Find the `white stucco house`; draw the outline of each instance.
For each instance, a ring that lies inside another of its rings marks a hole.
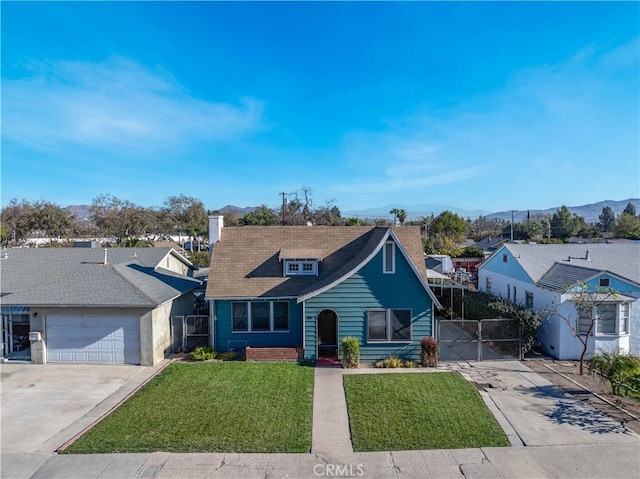
[[[593,244],[504,244],[479,269],[478,278],[480,291],[499,296],[537,311],[551,310],[557,312],[546,320],[539,334],[540,343],[546,353],[558,359],[578,359],[582,349],[582,344],[562,317],[567,318],[582,330],[587,327],[586,321],[579,321],[579,314],[575,306],[573,292],[582,285],[592,292],[608,289],[616,293],[607,296],[605,301],[598,305],[595,329],[590,338],[587,351],[589,355],[599,351],[639,355],[640,348],[640,244],[636,243]]]
[[[2,356],[12,358],[17,353],[27,352],[26,359],[34,363],[104,363],[154,365],[165,359],[172,345],[171,317],[192,314],[194,303],[194,290],[203,283],[193,277],[194,265],[173,248],[13,248],[0,251],[0,311],[2,322]]]

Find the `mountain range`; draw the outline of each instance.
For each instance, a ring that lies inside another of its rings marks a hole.
[[[389,211],[393,208],[401,208],[406,210],[410,220],[421,217],[427,217],[432,214],[437,215],[444,211],[451,211],[465,218],[474,219],[481,216],[491,219],[511,220],[513,214],[510,210],[493,213],[485,210],[469,210],[438,204],[425,204],[421,205],[389,205],[357,211],[344,212],[342,216],[375,217],[391,217]],[[587,223],[595,223],[599,221],[598,216],[602,213],[602,209],[607,206],[611,207],[615,214],[619,216],[629,202],[636,206],[636,210],[640,212],[640,198],[631,198],[623,201],[606,200],[591,204],[576,206],[567,206],[571,213],[583,217]],[[521,210],[514,211],[513,215],[515,222],[524,222],[529,214],[531,218],[542,216],[552,216],[561,206],[556,207],[542,210],[541,209]]]
[[[383,218],[391,218],[390,210],[394,208],[401,208],[407,211],[409,220],[421,217],[427,217],[432,214],[437,215],[444,211],[451,211],[465,218],[474,219],[481,216],[491,219],[495,218],[510,221],[512,216],[512,211],[491,212],[479,209],[475,210],[468,210],[440,204],[400,205],[389,204],[384,206],[362,210],[342,211],[342,217]],[[595,223],[599,221],[598,217],[604,207],[610,207],[616,215],[620,215],[628,203],[635,204],[637,212],[640,212],[640,198],[630,198],[623,200],[606,200],[590,204],[577,206],[567,206],[571,213],[583,217],[587,223]],[[550,216],[560,208],[561,206],[545,209],[518,210],[513,213],[515,222],[525,221],[528,213],[532,219],[541,216]],[[86,221],[90,220],[89,205],[71,205],[66,207],[78,220]],[[255,210],[257,207],[240,207],[232,205],[227,205],[216,210],[223,214],[234,212],[239,218]]]

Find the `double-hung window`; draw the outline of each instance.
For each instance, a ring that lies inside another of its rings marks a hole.
[[[582,308],[578,311],[578,330],[580,334],[586,334],[593,322],[594,325],[592,334],[599,335],[617,335],[628,334],[629,324],[629,315],[630,307],[629,303],[602,303],[595,306],[590,306]]]
[[[412,309],[371,309],[367,311],[367,338],[368,342],[409,342],[412,338],[411,327]]]
[[[254,301],[250,302],[232,302],[232,332],[284,332],[289,331],[289,304],[285,301]]]

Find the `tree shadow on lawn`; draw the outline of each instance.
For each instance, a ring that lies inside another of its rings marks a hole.
[[[584,403],[579,397],[565,392],[554,384],[550,386],[528,387],[519,387],[515,389],[518,393],[549,401],[553,405],[553,409],[544,411],[544,416],[559,424],[566,424],[578,427],[592,434],[611,434],[611,433],[631,435],[635,434],[622,423],[610,417],[598,410]]]

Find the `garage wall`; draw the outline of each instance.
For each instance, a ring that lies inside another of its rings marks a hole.
[[[193,309],[194,297],[193,292],[190,292],[172,301],[163,304],[141,317],[140,325],[141,329],[141,365],[156,365],[168,355],[171,347],[171,318],[174,316],[185,316],[193,314]]]

